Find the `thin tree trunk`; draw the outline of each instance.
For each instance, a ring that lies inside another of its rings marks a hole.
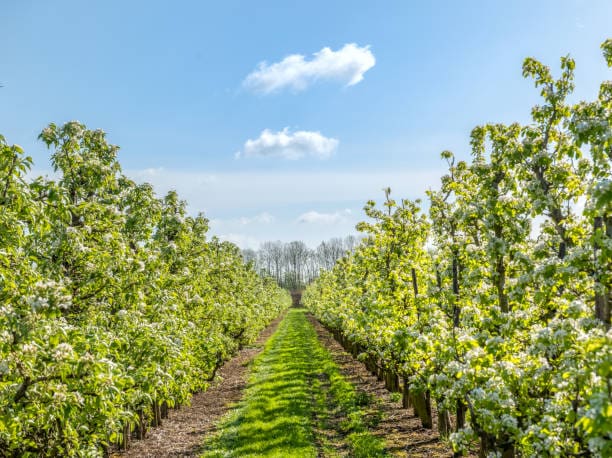
[[[441,402],[437,402],[438,412],[438,430],[440,437],[444,438],[448,438],[452,430],[452,425],[450,413],[447,409],[441,407]]]
[[[403,381],[402,400],[402,407],[405,409],[409,409],[411,406],[411,399],[410,395],[409,384],[406,378],[405,377]]]
[[[602,284],[600,274],[596,270],[594,279],[596,284],[595,291],[595,317],[599,320],[603,322],[605,326],[609,328],[611,324],[612,288],[612,284]],[[612,240],[612,216],[606,217],[595,217],[594,222],[594,232],[601,232],[601,236]],[[596,260],[601,247],[596,241],[594,247],[594,255]],[[602,266],[603,270],[608,266]]]
[[[137,439],[142,440],[146,437],[146,421],[144,413],[142,409],[137,410],[138,419],[138,423],[136,427],[136,435]]]
[[[431,429],[433,425],[430,393],[427,389],[427,391],[414,393],[412,396],[412,401],[414,409],[415,414],[420,418],[422,426],[427,429]]]
[[[128,449],[129,447],[130,440],[131,434],[131,426],[129,422],[126,422],[123,427],[122,436],[119,444],[119,448],[124,451]]]
[[[457,401],[456,414],[456,429],[457,431],[465,427],[465,423],[466,409],[465,403],[461,401]]]
[[[161,405],[161,418],[163,419],[167,419],[169,415],[169,410],[168,405],[166,401],[162,401],[164,402]]]

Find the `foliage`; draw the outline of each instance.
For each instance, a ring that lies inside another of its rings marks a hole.
[[[32,162],[17,145],[10,146],[0,136],[0,295],[0,456],[101,456],[109,444],[119,442],[136,424],[154,421],[156,408],[163,403],[170,406],[187,403],[192,392],[205,389],[220,364],[242,346],[252,341],[266,324],[291,302],[288,296],[272,280],[259,277],[251,266],[244,264],[237,246],[206,238],[208,223],[204,215],[188,216],[184,204],[173,191],[159,200],[149,184],[138,185],[123,175],[117,159],[118,147],[109,144],[103,131],[90,130],[76,121],[61,126],[49,125],[39,137],[52,151],[52,163],[58,178],[25,180]]]
[[[374,358],[404,378],[413,392],[431,394],[440,411],[467,408],[467,423],[458,424],[450,438],[455,451],[463,451],[477,437],[481,443],[481,456],[610,456],[612,452],[612,332],[610,328],[612,284],[612,83],[602,83],[598,100],[571,104],[567,100],[573,89],[574,60],[561,58],[561,76],[555,80],[549,68],[532,58],[526,59],[522,71],[541,91],[542,103],[533,108],[531,124],[489,124],[477,127],[471,132],[472,162],[456,161],[451,152],[441,154],[448,164],[448,173],[442,177],[439,190],[429,191],[429,216],[422,215],[419,202],[393,200],[388,189],[382,210],[369,201],[364,209],[371,220],[357,225],[366,236],[361,245],[306,290],[302,300],[322,321],[359,346],[365,359]],[[612,40],[602,45],[608,64],[612,66]]]

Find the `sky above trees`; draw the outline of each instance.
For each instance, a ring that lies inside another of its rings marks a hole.
[[[557,75],[559,58],[569,53],[576,61],[576,99],[594,99],[601,81],[610,78],[598,45],[609,36],[612,3],[606,0],[518,1],[418,2],[246,2],[131,2],[27,1],[7,0],[2,3],[0,56],[0,131],[10,143],[19,143],[35,159],[35,173],[50,173],[49,154],[35,137],[50,121],[59,124],[76,119],[93,128],[104,128],[110,142],[121,145],[120,160],[128,176],[153,183],[160,195],[175,188],[194,214],[203,210],[211,220],[211,232],[247,248],[257,248],[263,240],[303,240],[313,248],[322,240],[354,233],[354,225],[364,218],[362,207],[367,199],[383,200],[383,187],[390,186],[397,197],[417,197],[438,183],[445,165],[439,158],[440,151],[451,150],[461,159],[469,154],[469,131],[484,122],[524,122],[539,93],[521,75],[521,61],[529,55],[544,61]]]

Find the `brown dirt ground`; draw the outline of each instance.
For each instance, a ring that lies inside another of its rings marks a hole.
[[[279,318],[275,319],[260,335],[255,343],[241,350],[235,357],[228,361],[219,369],[217,383],[212,386],[205,392],[194,394],[191,401],[191,405],[176,409],[170,409],[169,418],[164,420],[161,426],[149,430],[147,436],[144,440],[133,440],[128,450],[124,452],[116,452],[110,456],[114,458],[124,457],[129,458],[162,458],[197,457],[201,451],[204,437],[215,430],[215,426],[223,415],[237,402],[241,399],[243,391],[246,387],[250,363],[262,350],[265,343],[274,332],[285,314],[282,314]]]
[[[267,327],[252,346],[243,349],[220,369],[218,381],[205,392],[194,394],[190,406],[170,410],[168,419],[164,420],[162,426],[150,430],[145,440],[131,442],[129,450],[112,454],[111,458],[163,458],[196,457],[200,454],[205,436],[214,432],[219,421],[241,398],[246,387],[251,362],[262,350],[265,343],[274,332],[284,314]],[[400,401],[393,401],[390,394],[376,377],[371,375],[362,363],[352,357],[314,317],[308,316],[321,342],[330,352],[342,375],[360,391],[377,400],[375,408],[382,411],[384,419],[371,429],[374,435],[382,438],[386,443],[388,452],[394,456],[411,457],[453,457],[449,447],[439,439],[436,429],[436,416],[434,411],[434,430],[428,430],[421,427],[420,421],[410,409],[403,409]],[[326,442],[336,448],[339,456],[345,456],[347,451],[342,437],[333,431],[317,431],[326,435]]]
[[[369,372],[362,363],[352,357],[312,315],[308,317],[316,331],[320,341],[330,352],[333,359],[339,367],[342,375],[360,391],[364,392],[378,400],[377,408],[383,412],[383,419],[375,426],[371,428],[372,433],[385,441],[388,452],[394,456],[409,457],[452,457],[452,452],[447,444],[441,441],[437,433],[437,413],[433,411],[434,421],[434,426],[431,431],[422,427],[419,419],[413,414],[412,409],[403,409],[400,401],[393,401],[389,392],[385,389],[384,384]],[[467,455],[471,457],[477,455]]]

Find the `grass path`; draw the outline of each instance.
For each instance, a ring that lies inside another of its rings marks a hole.
[[[267,344],[262,354],[254,361],[249,384],[243,399],[232,413],[221,422],[218,432],[205,443],[203,457],[247,457],[251,456],[288,457],[334,457],[338,456],[371,457],[385,456],[382,441],[370,434],[368,428],[381,419],[371,397],[355,391],[354,387],[343,378],[328,352],[319,342],[315,331],[308,320],[304,309],[291,309]]]

